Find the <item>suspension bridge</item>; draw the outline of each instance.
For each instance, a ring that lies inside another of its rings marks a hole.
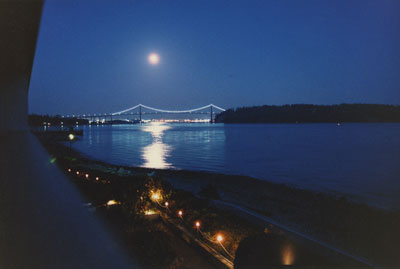
[[[141,104],[139,104],[129,108],[119,111],[111,113],[97,114],[70,115],[62,116],[64,118],[69,118],[86,119],[92,122],[95,121],[100,121],[104,122],[124,118],[125,120],[129,120],[129,118],[142,122],[144,115],[152,115],[175,114],[188,114],[209,115],[210,122],[214,122],[214,117],[216,112],[221,112],[226,110],[222,108],[213,104],[211,104],[197,108],[190,109],[186,110],[168,110],[156,108]]]

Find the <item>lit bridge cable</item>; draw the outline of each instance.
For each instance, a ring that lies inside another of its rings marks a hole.
[[[221,111],[225,111],[226,110],[222,108],[213,104],[210,104],[202,107],[186,110],[167,110],[155,108],[148,106],[140,104],[137,105],[124,110],[112,113],[110,114],[113,115],[119,115],[123,114],[140,107],[143,108],[144,108],[158,112],[163,113],[171,113],[175,114],[186,113],[190,113],[202,110],[209,108],[214,108]]]

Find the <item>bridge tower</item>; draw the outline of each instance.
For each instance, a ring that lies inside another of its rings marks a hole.
[[[142,122],[142,105],[139,105],[139,118],[141,124]]]
[[[210,123],[213,123],[213,107],[211,104],[210,109]]]

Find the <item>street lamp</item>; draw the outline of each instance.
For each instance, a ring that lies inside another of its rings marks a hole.
[[[216,237],[217,242],[225,252],[226,254],[232,258],[234,258],[227,250],[223,245],[222,243],[224,240],[224,238],[222,234],[217,234]]]
[[[220,243],[221,244],[223,240],[223,236],[220,234],[218,234],[216,238],[219,244]]]

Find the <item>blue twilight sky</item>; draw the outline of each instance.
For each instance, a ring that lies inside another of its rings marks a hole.
[[[185,109],[213,103],[225,108],[254,105],[303,103],[330,104],[347,102],[400,104],[400,0],[270,0],[255,1],[213,0],[209,1],[167,0],[112,0],[46,0],[43,14],[29,93],[30,113],[71,114],[114,112],[141,103],[155,107],[169,109]],[[161,61],[157,66],[150,65],[146,59],[151,52],[159,53]]]

